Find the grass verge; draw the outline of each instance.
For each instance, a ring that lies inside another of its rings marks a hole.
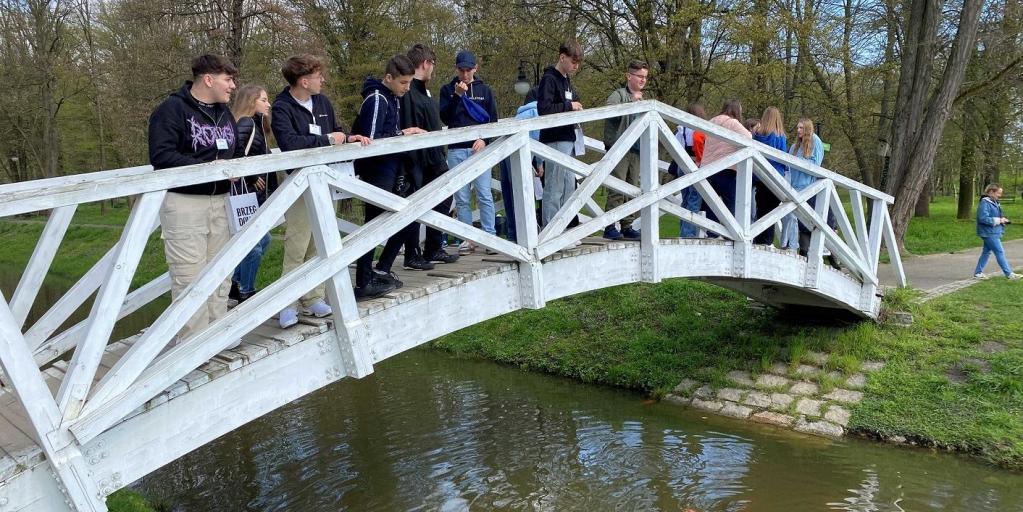
[[[778,361],[797,366],[811,350],[831,353],[830,368],[849,375],[865,360],[886,360],[885,368],[869,378],[864,401],[854,408],[850,427],[856,432],[884,437],[900,435],[919,443],[970,453],[1003,467],[1023,470],[1023,286],[995,279],[923,305],[911,304],[903,292],[895,297],[901,307],[911,309],[917,321],[908,328],[865,322],[842,326],[811,325],[814,319],[751,306],[744,297],[698,281],[670,280],[657,285],[633,285],[601,290],[549,303],[544,310],[521,311],[468,328],[435,341],[432,345],[465,357],[486,359],[590,382],[634,389],[656,396],[666,394],[686,376],[724,386],[724,373],[738,368],[758,374]],[[966,378],[950,379],[963,372]]]

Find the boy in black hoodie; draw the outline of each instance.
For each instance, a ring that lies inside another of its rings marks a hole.
[[[236,86],[234,80],[238,70],[226,58],[216,55],[202,55],[192,61],[192,79],[158,106],[150,116],[148,138],[150,163],[159,170],[232,158],[236,142],[236,124],[227,104]],[[231,188],[227,179],[169,189],[159,212],[166,260],[171,278],[171,299],[175,301],[230,239],[226,209],[226,198]],[[226,314],[230,279],[226,279],[190,319],[177,335],[175,342],[186,340]]]
[[[578,72],[582,62],[583,54],[581,46],[575,41],[566,41],[559,49],[559,59],[557,64],[546,68],[538,86],[537,108],[539,115],[547,115],[583,109],[578,92],[571,84],[571,77]],[[547,162],[542,202],[542,223],[546,225],[570,197],[575,188],[575,175],[569,170],[553,162]],[[540,130],[540,141],[565,154],[573,155],[577,126],[569,125]]]
[[[415,68],[415,73],[408,93],[400,98],[400,124],[401,128],[418,127],[428,131],[442,130],[443,126],[439,114],[437,102],[433,100],[427,84],[432,78],[436,62],[436,55],[430,47],[420,43],[410,48],[407,55]],[[419,256],[419,234],[418,223],[414,224],[406,241],[406,249],[404,269],[425,269],[432,268],[432,262],[451,263],[457,261],[459,255],[447,253],[442,247],[443,232],[431,227],[427,227],[423,253]],[[445,147],[441,146],[417,150],[408,154],[410,173],[413,177],[413,185],[416,190],[430,183],[448,170],[447,156]],[[449,197],[434,207],[435,211],[447,216],[453,200]],[[416,256],[410,258],[410,250]]]
[[[406,55],[395,55],[387,62],[383,81],[369,76],[364,83],[362,93],[364,99],[352,132],[372,139],[426,133],[423,129],[417,127],[399,128],[399,98],[409,92],[415,69]],[[377,297],[404,285],[390,270],[404,239],[404,230],[389,238],[374,271],[372,263],[374,251],[370,251],[358,259],[356,270],[355,294],[358,299]],[[355,161],[355,170],[362,180],[389,192],[395,191],[399,176],[403,174],[403,154],[387,154]],[[366,202],[365,207],[365,223],[370,222],[385,210]]]
[[[282,152],[327,146],[348,142],[368,143],[367,139],[357,135],[347,136],[339,130],[337,121],[331,102],[320,92],[325,81],[322,62],[313,55],[299,55],[288,58],[280,71],[289,84],[275,99],[272,106],[271,128]],[[287,274],[317,254],[311,230],[309,212],[302,196],[285,213],[286,225],[283,265],[283,274]],[[324,318],[332,313],[332,308],[324,301],[324,288],[322,283],[301,297],[298,304],[290,305],[279,313],[279,324],[283,329],[298,323],[298,305],[302,306],[303,313]]]
[[[491,89],[477,77],[478,65],[475,55],[471,51],[463,50],[457,53],[455,61],[456,75],[450,82],[442,87],[440,93],[440,116],[450,129],[489,123],[496,123],[498,119],[497,107]],[[492,175],[489,170],[482,173],[471,182],[455,193],[456,215],[461,222],[472,225],[473,221],[470,205],[470,187],[475,188],[480,215],[481,228],[489,234],[496,234],[495,223],[495,207],[491,187]],[[453,168],[484,148],[486,144],[484,140],[478,139],[474,141],[453,144],[448,147],[448,167]],[[465,108],[465,98],[478,105],[487,113],[487,119],[477,119]],[[460,248],[460,253],[469,253],[472,249],[472,243],[464,242]]]

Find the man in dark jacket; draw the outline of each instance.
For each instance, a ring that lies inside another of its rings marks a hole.
[[[475,75],[479,67],[475,56],[471,51],[463,50],[457,53],[455,62],[456,76],[440,90],[440,116],[450,129],[495,122],[499,119],[492,90]],[[489,168],[471,182],[455,193],[456,215],[461,222],[472,225],[473,221],[470,205],[470,188],[475,187],[482,229],[489,234],[496,234],[495,223],[496,212],[491,187],[492,175]],[[449,145],[448,150],[448,167],[453,168],[484,148],[486,143],[483,139]],[[466,99],[478,105],[486,114],[485,119],[469,111],[464,103]],[[472,244],[466,240],[460,247],[461,254],[471,252]]]
[[[540,116],[566,112],[577,111],[583,109],[578,92],[571,84],[571,77],[577,73],[582,63],[583,54],[581,46],[576,41],[566,41],[559,49],[559,59],[557,64],[546,68],[538,86],[537,108]],[[545,178],[542,202],[542,223],[545,225],[553,219],[564,203],[568,200],[575,188],[575,175],[568,169],[553,162],[547,162],[545,168]],[[577,137],[581,136],[582,132],[578,125],[569,125],[540,130],[540,141],[567,155],[573,155]]]
[[[234,79],[238,71],[227,58],[217,55],[202,55],[192,61],[192,79],[158,106],[150,116],[148,138],[150,164],[159,170],[232,158],[237,140],[235,121],[227,105],[236,86]],[[226,207],[226,198],[231,188],[227,179],[169,189],[159,212],[166,260],[171,278],[171,299],[176,301],[230,238]],[[226,279],[190,319],[177,335],[175,342],[186,340],[226,314],[230,279]]]
[[[373,140],[403,135],[426,133],[423,129],[415,127],[401,129],[399,122],[399,98],[407,93],[413,79],[414,67],[406,55],[396,55],[387,62],[383,81],[369,76],[364,83],[362,92],[363,100],[353,132]],[[357,260],[355,294],[358,299],[377,297],[404,285],[390,270],[405,239],[402,231],[389,238],[377,263],[377,269],[373,268],[373,249]],[[355,170],[362,180],[389,192],[403,192],[395,189],[403,175],[403,154],[387,154],[355,161]],[[370,222],[384,211],[377,206],[366,202],[365,207],[365,224]]]
[[[282,152],[328,146],[348,142],[369,143],[365,138],[357,135],[347,136],[339,130],[334,110],[329,100],[320,93],[325,81],[322,62],[313,55],[298,55],[289,58],[284,64],[281,71],[289,85],[275,98],[272,106],[271,128]],[[283,274],[287,274],[316,255],[316,250],[311,230],[309,212],[302,196],[285,213],[286,225],[283,265]],[[279,313],[279,323],[282,329],[298,323],[298,305],[302,306],[303,313],[324,318],[332,313],[332,308],[324,301],[324,289],[322,283],[301,297],[299,303],[290,305]]]
[[[416,70],[408,93],[400,98],[400,124],[401,128],[418,127],[428,131],[441,130],[443,126],[439,115],[437,103],[433,100],[427,84],[432,78],[436,61],[436,56],[432,49],[423,44],[416,44],[406,53]],[[413,178],[413,187],[417,190],[428,184],[448,170],[447,155],[444,147],[433,147],[413,151],[408,155],[410,159],[408,167]],[[431,227],[427,227],[423,254],[422,258],[410,258],[410,249],[415,254],[419,253],[419,230],[417,222],[408,241],[406,240],[405,268],[416,268],[426,262],[452,263],[458,260],[458,254],[448,254],[442,247],[443,232]],[[452,199],[448,197],[433,209],[444,215],[449,215]]]

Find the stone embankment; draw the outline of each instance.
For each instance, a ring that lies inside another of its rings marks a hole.
[[[728,372],[726,376],[727,386],[717,387],[691,379],[685,379],[666,397],[666,401],[725,416],[774,425],[805,433],[829,437],[843,437],[850,418],[849,408],[862,400],[864,387],[869,374],[883,368],[884,363],[866,361],[852,374],[826,370],[828,354],[809,351],[804,358],[811,364],[788,365],[779,362],[754,377],[750,372],[738,370]]]

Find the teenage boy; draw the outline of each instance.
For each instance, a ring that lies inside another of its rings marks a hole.
[[[649,74],[649,66],[645,62],[633,60],[628,65],[625,77],[625,86],[616,90],[609,95],[606,105],[616,105],[643,100],[643,90],[646,86]],[[639,186],[640,180],[640,149],[638,139],[611,172],[614,176],[632,185]],[[634,120],[635,116],[624,116],[605,120],[603,138],[606,149],[610,149]],[[621,232],[612,224],[605,228],[603,237],[611,240],[628,239],[640,239],[640,233],[631,227],[633,222],[638,216],[636,212],[621,219]],[[627,200],[625,195],[615,190],[609,189],[605,209],[610,210],[623,204]]]
[[[423,129],[417,127],[399,128],[399,99],[409,91],[414,73],[414,66],[406,55],[396,55],[387,62],[383,80],[370,77],[365,80],[362,91],[363,101],[353,131],[372,140],[403,135],[426,133]],[[367,252],[357,261],[355,296],[360,299],[377,297],[404,285],[390,270],[404,239],[400,232],[389,239],[374,270],[372,262],[374,250]],[[355,170],[362,180],[389,192],[394,191],[402,170],[404,154],[387,154],[355,161]],[[365,203],[365,224],[385,211],[370,203]]]
[[[582,47],[576,42],[571,40],[562,44],[559,49],[559,58],[557,64],[546,68],[538,86],[537,110],[541,116],[583,109],[578,92],[571,84],[571,79],[579,70],[583,57]],[[553,162],[546,162],[545,179],[542,201],[542,222],[545,226],[557,213],[574,191],[576,182],[574,174],[568,169]],[[540,141],[567,155],[573,155],[577,134],[578,126],[569,125],[540,130]]]
[[[456,75],[450,82],[442,87],[440,93],[440,116],[450,129],[495,122],[498,120],[497,108],[492,91],[483,81],[476,77],[478,66],[476,57],[471,51],[463,50],[457,53],[455,61]],[[496,234],[495,223],[495,207],[491,187],[492,175],[489,168],[454,194],[457,216],[461,222],[472,225],[471,201],[470,186],[475,188],[482,230],[490,234]],[[486,143],[483,139],[448,145],[448,167],[453,168],[484,148]],[[478,105],[487,115],[478,110],[470,112],[464,103],[466,99]],[[466,241],[460,245],[459,252],[464,254],[472,251],[472,242]]]
[[[202,55],[191,61],[192,79],[158,106],[150,116],[148,138],[150,163],[158,170],[232,158],[236,143],[236,127],[234,119],[227,105],[235,88],[236,68],[227,58],[217,55]],[[230,190],[230,183],[227,179],[169,189],[161,206],[159,214],[167,264],[171,278],[171,297],[176,301],[230,238],[226,211],[226,198]],[[220,285],[177,334],[174,342],[190,338],[226,314],[230,277]]]
[[[433,99],[427,85],[432,78],[436,62],[436,55],[430,47],[420,43],[412,46],[406,54],[415,68],[414,76],[408,93],[400,98],[400,124],[402,128],[417,127],[429,131],[442,130],[442,125],[437,104]],[[431,227],[426,227],[426,235],[422,257],[418,257],[419,244],[418,240],[419,232],[417,222],[409,240],[406,240],[406,253],[403,268],[412,269],[423,269],[427,266],[432,267],[432,263],[453,263],[460,257],[456,254],[448,254],[442,247],[443,232]],[[412,171],[414,188],[418,189],[430,183],[448,170],[447,155],[444,146],[415,150],[409,154],[411,161],[409,167]],[[448,215],[453,200],[449,197],[434,207],[434,211]],[[410,259],[410,246],[417,257]]]
[[[313,55],[297,55],[287,59],[280,71],[289,85],[275,98],[272,106],[271,127],[281,151],[290,151],[320,147],[350,142],[369,143],[366,138],[356,135],[347,136],[339,130],[334,110],[330,102],[321,92],[325,81],[322,61]],[[314,256],[316,251],[310,225],[310,213],[302,196],[285,213],[286,225],[283,264],[283,273],[287,274]],[[324,317],[332,314],[332,308],[324,301],[324,288],[322,283],[301,297],[298,303],[290,305],[279,313],[279,324],[283,329],[298,323],[299,304],[303,313],[317,317]]]

